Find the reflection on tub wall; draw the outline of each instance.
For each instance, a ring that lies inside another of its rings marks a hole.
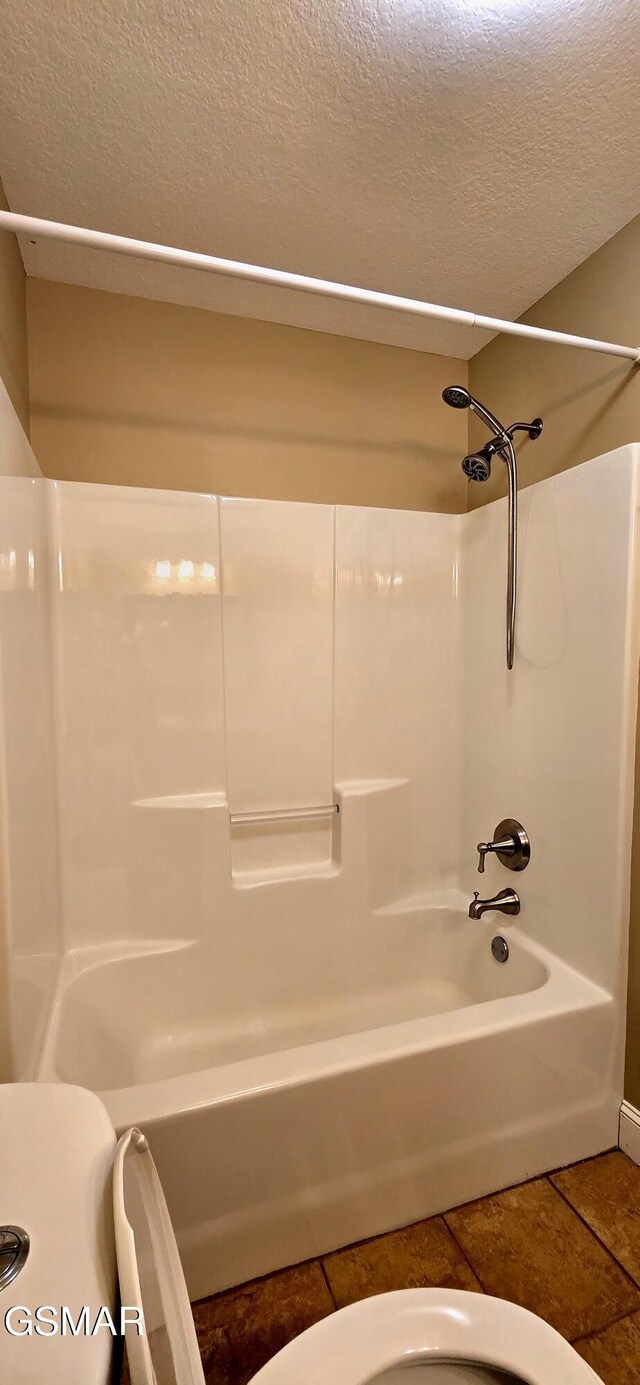
[[[27,1079],[33,1077],[62,959],[62,949],[58,862],[57,819],[49,608],[51,566],[46,519],[44,481],[4,476],[0,481],[0,721],[4,839],[2,870],[3,910],[11,961],[9,1003],[14,1068]]]
[[[333,507],[282,502],[222,499],[220,503],[224,596],[224,657],[228,796],[231,813],[254,813],[332,804],[334,797],[332,767],[333,639]]]
[[[174,807],[188,796],[225,791],[225,765],[221,638],[218,514],[216,498],[140,491],[69,483],[47,483],[59,566],[54,600],[63,908],[67,948],[163,935],[163,915],[170,931],[184,937],[192,926],[189,884],[200,871],[197,836]],[[156,801],[164,805],[164,814],[145,812],[134,805]]]
[[[47,682],[46,608],[37,607],[42,634],[31,707],[4,675],[4,661],[15,635],[14,608],[0,601],[5,746],[36,720],[48,747],[29,790],[51,825],[43,899],[25,899],[31,813],[14,775],[6,791],[15,832],[8,846],[15,957],[39,956],[29,920],[37,916],[56,975],[58,918],[63,932],[61,991],[98,964],[120,967],[138,1029],[125,1056],[100,1031],[77,1069],[78,1043],[68,1042],[69,1066],[58,1075],[101,1088],[187,1072],[259,1050],[265,1034],[308,1033],[325,1006],[369,1013],[370,993],[393,955],[401,972],[415,966],[415,930],[461,913],[477,884],[475,844],[505,815],[520,818],[533,838],[532,863],[518,884],[524,906],[517,927],[597,983],[621,997],[624,965],[630,781],[625,759],[634,708],[630,700],[634,579],[632,548],[637,459],[630,447],[523,492],[520,614],[515,672],[504,671],[504,501],[463,516],[255,501],[72,483],[24,482],[41,524],[37,562],[49,571],[53,652],[51,684]],[[20,529],[17,483],[1,480],[4,547],[25,562],[36,541]],[[621,1085],[621,1044],[607,1055],[613,1088]],[[493,860],[484,878],[488,895],[505,882]],[[28,1073],[28,1046],[15,1052],[17,1075]],[[52,690],[56,727],[47,729]]]

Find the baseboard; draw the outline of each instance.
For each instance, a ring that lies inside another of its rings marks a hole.
[[[623,1100],[620,1113],[619,1143],[622,1150],[640,1166],[640,1111],[629,1103]]]

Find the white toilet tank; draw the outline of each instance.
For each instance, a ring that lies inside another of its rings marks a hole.
[[[22,1385],[106,1385],[112,1379],[114,1352],[120,1348],[109,1327],[109,1314],[119,1330],[112,1203],[112,1171],[116,1138],[105,1108],[94,1094],[80,1088],[59,1084],[20,1083],[0,1086],[0,1227],[14,1227],[27,1233],[26,1259],[15,1277],[7,1282],[20,1236],[0,1238],[0,1353],[0,1382]]]

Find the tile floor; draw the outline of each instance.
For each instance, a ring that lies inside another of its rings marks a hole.
[[[207,1385],[244,1385],[263,1364],[292,1337],[341,1306],[373,1294],[405,1287],[443,1285],[496,1295],[517,1302],[543,1317],[572,1342],[607,1385],[637,1385],[640,1380],[640,1169],[620,1151],[614,1151],[427,1220],[282,1271],[193,1305]]]

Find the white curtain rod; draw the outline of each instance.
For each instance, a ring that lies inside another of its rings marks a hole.
[[[476,314],[471,312],[279,270],[249,264],[16,213],[0,210],[0,228],[31,237],[44,237],[90,248],[218,274],[224,276],[412,314],[447,321],[466,326],[574,347],[580,349],[628,359],[640,364],[640,347],[626,346]]]

